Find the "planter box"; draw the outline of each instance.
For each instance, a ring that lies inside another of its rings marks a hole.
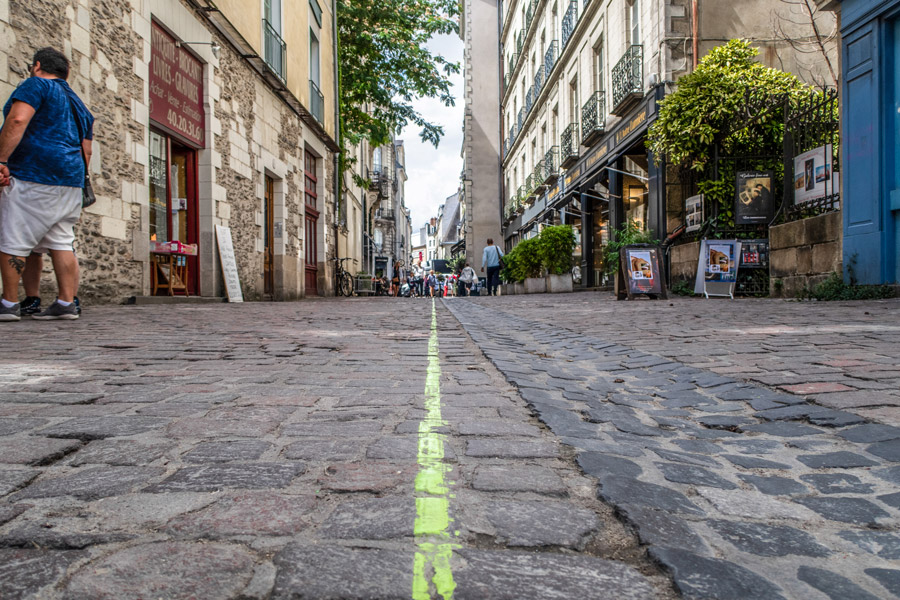
[[[511,288],[511,284],[500,284],[500,295],[503,296],[512,294]]]
[[[522,282],[517,282],[511,285],[513,285],[513,294],[525,294],[526,292],[525,288],[525,284]]]
[[[547,289],[547,280],[543,277],[538,278],[527,278],[524,283],[525,291],[526,294],[546,293]]]
[[[574,291],[574,284],[571,272],[563,275],[556,275],[550,274],[546,276],[546,281],[547,291],[550,293],[570,293]]]

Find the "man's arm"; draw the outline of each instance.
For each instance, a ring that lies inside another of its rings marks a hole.
[[[82,142],[82,151],[84,154],[84,158],[86,167],[89,171],[89,169],[92,153],[92,140],[88,139],[84,139]]]
[[[20,142],[28,125],[35,114],[35,110],[30,104],[20,101],[14,101],[0,131],[0,162],[6,163]],[[0,176],[5,177],[9,176],[8,167],[4,164],[0,166]]]

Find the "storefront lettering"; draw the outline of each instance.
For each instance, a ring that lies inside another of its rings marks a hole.
[[[565,178],[565,184],[568,185],[581,174],[581,166],[568,172]]]
[[[177,45],[175,39],[160,26],[155,21],[152,25],[151,40],[151,57],[149,89],[150,93],[150,119],[197,147],[204,147],[205,117],[203,102],[202,63],[184,48]]]
[[[647,120],[647,108],[645,107],[625,126],[616,133],[616,143],[619,143],[636,130]]]

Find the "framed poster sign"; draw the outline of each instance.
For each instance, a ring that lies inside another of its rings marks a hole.
[[[667,298],[662,270],[660,264],[659,249],[653,246],[645,245],[637,245],[635,246],[627,246],[620,251],[620,268],[623,278],[620,282],[624,289],[624,295],[629,299],[633,299],[635,295],[645,294],[651,297]],[[619,299],[623,296],[620,290]]]
[[[835,194],[834,181],[832,175],[832,145],[828,144],[800,154],[794,158],[794,204],[798,205],[824,198]]]
[[[736,176],[736,193],[734,214],[736,225],[768,224],[774,215],[774,199],[772,191],[774,172],[770,171],[750,171],[738,172]]]
[[[685,233],[689,233],[700,229],[704,220],[704,215],[703,204],[704,198],[703,194],[688,197],[685,201],[685,218],[686,226]]]
[[[706,240],[701,250],[701,266],[703,270],[704,292],[707,298],[711,296],[727,296],[733,298],[734,289],[737,279],[737,275],[741,250],[741,242],[734,240]]]
[[[217,225],[215,226],[222,272],[223,277],[229,302],[243,302],[242,294],[230,228]]]

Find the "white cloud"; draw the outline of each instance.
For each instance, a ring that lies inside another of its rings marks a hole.
[[[416,100],[413,105],[428,121],[444,126],[444,135],[437,150],[429,143],[421,142],[418,129],[411,126],[404,129],[400,136],[406,148],[406,166],[408,178],[405,191],[406,203],[410,210],[414,229],[419,229],[431,216],[436,216],[438,208],[446,198],[457,191],[462,164],[460,155],[462,140],[462,131],[464,107],[462,74],[451,77],[456,106],[446,108],[439,100],[429,98]],[[451,61],[462,61],[463,44],[457,35],[446,35],[433,40],[428,44],[433,53],[439,53]]]

